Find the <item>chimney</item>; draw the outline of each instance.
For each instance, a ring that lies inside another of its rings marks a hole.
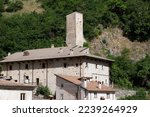
[[[87,81],[88,80],[84,79],[84,88],[88,87],[87,86]]]
[[[81,83],[82,87],[86,88],[87,86],[87,79],[85,78],[81,78]]]
[[[10,51],[9,53],[8,51],[8,56],[11,55]]]
[[[62,53],[63,52],[63,48],[59,48],[59,49],[58,53]]]
[[[101,89],[102,87],[102,85],[100,81],[98,81],[98,88]]]
[[[29,50],[28,52],[27,50],[23,52],[23,56],[29,56],[30,52],[29,54]]]
[[[73,49],[70,49],[70,55],[73,55]]]
[[[66,26],[66,42],[67,46],[77,46],[75,45],[79,46],[83,46],[83,44],[85,41],[83,33],[83,14],[76,12],[74,12],[66,16],[66,21],[67,19]]]

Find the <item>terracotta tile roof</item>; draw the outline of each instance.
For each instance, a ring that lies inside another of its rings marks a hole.
[[[6,80],[2,79],[0,79],[0,89],[6,88],[14,90],[12,89],[29,89],[33,90],[36,86],[29,84],[22,84],[11,80],[11,81]]]
[[[98,82],[92,81],[91,81],[87,83],[87,87],[85,88],[89,91],[96,92],[115,92],[115,90],[111,87],[109,87],[105,85],[101,85],[101,88],[98,87]]]
[[[87,87],[85,88],[86,87],[82,87],[91,92],[115,92],[115,90],[111,87],[105,86],[107,85],[102,85],[101,88],[98,88],[98,82],[93,81],[89,81],[88,83],[87,81]],[[58,76],[60,78],[61,78],[67,81],[77,85],[81,85],[81,81],[78,79],[82,79],[80,77],[72,76],[59,75],[55,75]]]
[[[55,76],[59,76],[57,77],[61,78],[74,84],[79,85],[81,84],[81,81],[77,79],[81,78],[80,77],[72,76],[58,75]]]
[[[83,56],[90,57],[98,59],[100,59],[108,61],[112,61],[112,60],[100,57],[93,55],[92,56],[89,52],[89,49],[87,48],[75,46],[73,47],[65,47],[49,48],[35,49],[31,50],[27,50],[23,52],[17,52],[8,56],[2,59],[1,63],[7,62],[22,61],[37,60],[48,59],[61,58],[74,57],[78,57]]]

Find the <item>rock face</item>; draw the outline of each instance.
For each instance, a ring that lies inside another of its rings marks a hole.
[[[119,90],[121,89],[117,90],[116,95],[116,99],[119,99],[127,96],[131,96],[136,94],[136,91],[132,90]]]
[[[125,48],[129,49],[130,53],[130,58],[133,60],[139,60],[145,57],[146,54],[150,54],[150,41],[144,42],[132,42],[127,38],[123,36],[123,34],[122,30],[121,30],[117,28],[112,28],[114,29],[109,28],[108,29],[104,29],[101,35],[97,38],[93,40],[92,39],[91,46],[91,51],[93,54],[97,54],[101,56],[105,57],[109,54],[116,56],[120,55],[122,50]]]

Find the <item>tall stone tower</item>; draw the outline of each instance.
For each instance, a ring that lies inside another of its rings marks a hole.
[[[83,33],[83,16],[82,14],[77,12],[74,12],[66,16],[67,23],[66,24],[66,42],[67,46],[77,46],[75,45],[79,46],[83,46],[83,44],[85,41]]]

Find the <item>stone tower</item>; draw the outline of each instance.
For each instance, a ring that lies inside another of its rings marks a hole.
[[[83,46],[83,44],[85,41],[83,33],[83,16],[82,14],[77,12],[74,12],[66,16],[67,23],[66,24],[66,42],[67,46],[77,46],[75,45],[79,46]]]

